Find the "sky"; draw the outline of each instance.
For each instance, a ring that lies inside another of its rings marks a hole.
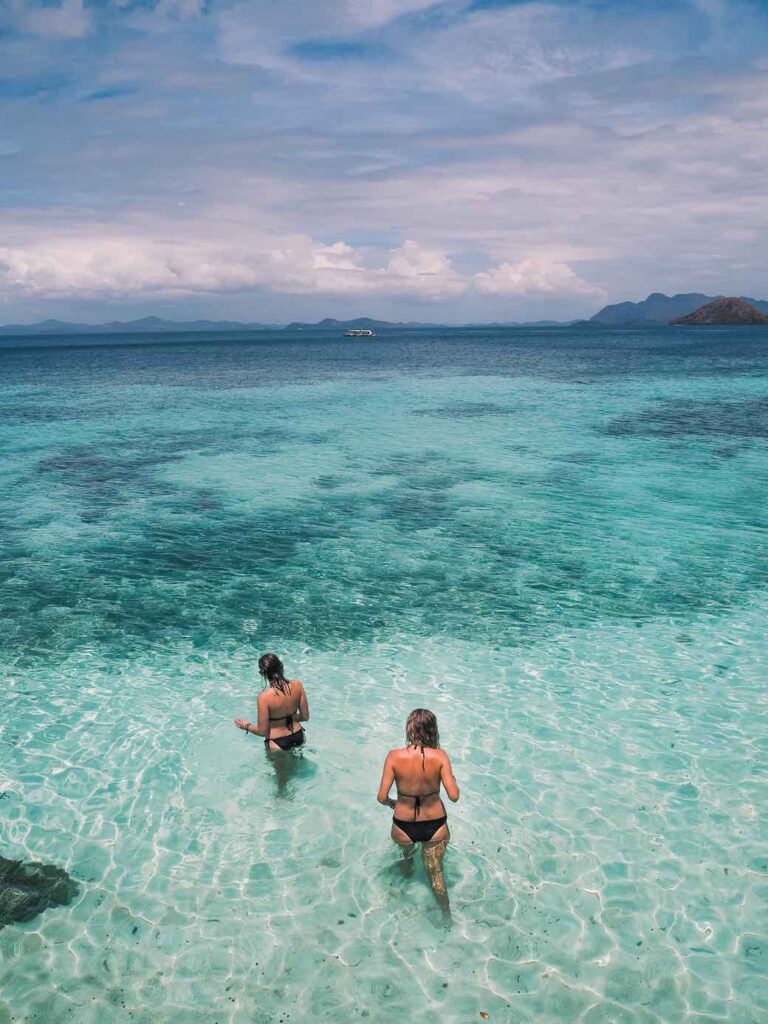
[[[566,319],[590,315],[605,303],[683,291],[768,297],[768,0],[524,2],[476,0],[0,0],[0,322],[28,322],[49,317],[94,322],[155,314],[173,319],[220,318],[276,322],[360,316],[445,322]]]

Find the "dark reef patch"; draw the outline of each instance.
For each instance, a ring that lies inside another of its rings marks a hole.
[[[0,421],[24,423],[42,423],[70,421],[94,418],[97,414],[95,410],[71,408],[41,404],[28,404],[17,403],[0,405]]]
[[[304,500],[255,509],[218,501],[215,492],[178,486],[137,505],[131,514],[112,517],[79,547],[37,547],[25,524],[12,524],[0,540],[0,643],[23,659],[58,658],[82,647],[105,644],[114,653],[181,641],[201,648],[242,644],[244,622],[255,623],[259,636],[327,648],[358,638],[385,639],[393,633],[461,635],[493,644],[524,644],[550,632],[602,619],[641,621],[654,616],[686,616],[698,609],[720,607],[768,584],[768,560],[744,528],[755,520],[753,502],[735,498],[728,508],[735,528],[726,539],[727,550],[693,542],[688,531],[671,530],[668,545],[643,552],[626,547],[625,531],[659,529],[659,515],[677,516],[676,505],[626,510],[614,521],[615,506],[600,505],[600,480],[577,460],[540,473],[531,492],[525,479],[435,452],[394,452],[371,472],[396,479],[375,493],[338,488],[339,479],[329,473]],[[457,485],[469,481],[491,482],[510,498],[490,517],[465,518],[472,504]],[[92,473],[89,461],[73,472]]]
[[[187,455],[195,453],[207,454],[226,450],[233,439],[239,450],[254,454],[270,452],[293,441],[293,435],[272,427],[245,433],[239,430],[227,430],[225,444],[216,432],[199,428],[151,435],[132,435],[85,444],[64,446],[54,455],[38,461],[36,471],[68,489],[82,505],[80,516],[83,522],[97,522],[131,498],[146,499],[173,495],[177,488],[156,474],[157,469],[180,461]],[[218,507],[209,489],[200,488],[189,498],[195,504],[210,508]]]
[[[61,481],[73,487],[97,490],[108,484],[121,485],[129,483],[148,470],[164,463],[170,463],[178,460],[179,456],[170,453],[145,455],[125,453],[120,455],[107,455],[101,445],[83,445],[71,448],[59,454],[40,461],[37,466],[39,473],[52,473],[57,475]]]
[[[79,893],[79,886],[62,868],[38,862],[27,862],[0,857],[0,928],[11,923],[28,921],[52,906],[69,905]]]
[[[316,487],[322,490],[326,490],[330,491],[335,490],[344,485],[346,478],[338,474],[322,474],[315,478],[313,482]]]
[[[598,463],[600,459],[599,455],[595,452],[585,451],[573,451],[550,456],[552,461],[587,465]]]
[[[698,400],[664,401],[657,406],[650,406],[640,412],[616,418],[605,425],[604,432],[612,436],[642,436],[667,439],[673,439],[688,436],[724,436],[750,438],[768,438],[768,396],[735,401],[708,401]]]
[[[102,519],[116,506],[120,506],[134,494],[144,496],[171,493],[173,487],[153,475],[158,466],[178,461],[182,456],[171,452],[143,451],[123,445],[118,453],[102,444],[72,446],[37,463],[37,473],[50,477],[73,492],[82,504],[80,515],[83,522],[96,522]]]
[[[441,406],[418,408],[411,410],[414,415],[462,419],[495,416],[513,415],[521,410],[519,408],[490,401],[480,401],[476,402],[459,402]]]

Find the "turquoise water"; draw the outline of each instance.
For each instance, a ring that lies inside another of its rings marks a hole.
[[[0,340],[1,661],[4,698],[0,718],[0,855],[54,861],[81,882],[77,902],[0,932],[0,1021],[152,1022],[473,1021],[529,1022],[755,1024],[768,1018],[768,837],[766,823],[766,613],[768,609],[768,339],[760,329],[617,332],[578,329],[397,333],[364,342],[304,334],[147,338]],[[444,926],[422,872],[404,879],[388,839],[388,812],[374,803],[382,760],[415,705],[434,709],[463,793],[449,817],[454,838],[445,861],[454,921]],[[233,717],[255,715],[256,656],[276,649],[307,686],[313,713],[305,756],[270,764],[259,740],[235,731]]]

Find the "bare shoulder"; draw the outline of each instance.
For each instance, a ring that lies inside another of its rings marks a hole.
[[[295,679],[291,679],[293,680],[288,680],[289,686],[298,688],[299,692],[305,691],[304,685],[301,680]]]
[[[437,753],[440,760],[443,764],[450,764],[450,760],[449,756],[446,751],[441,748],[437,748]]]

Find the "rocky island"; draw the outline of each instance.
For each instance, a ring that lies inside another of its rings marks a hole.
[[[670,320],[670,325],[768,325],[768,316],[749,303],[737,297],[720,298],[701,306],[690,314]]]

